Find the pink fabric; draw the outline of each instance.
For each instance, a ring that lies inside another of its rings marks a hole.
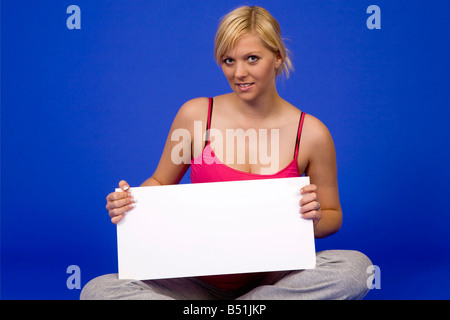
[[[267,175],[263,174],[257,174],[244,172],[231,168],[220,161],[216,156],[209,143],[208,143],[201,154],[196,158],[192,159],[191,164],[191,183],[197,183],[227,181],[251,180],[294,177],[299,177],[300,175],[298,171],[297,161],[296,156],[288,166],[276,173]]]

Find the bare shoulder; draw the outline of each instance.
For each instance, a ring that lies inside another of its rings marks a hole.
[[[310,114],[306,114],[303,126],[302,133],[302,142],[306,145],[308,150],[317,150],[317,148],[322,149],[334,148],[333,141],[332,137],[328,129],[324,123],[317,118]]]
[[[201,98],[195,98],[188,101],[183,104],[180,109],[177,116],[181,116],[181,117],[191,121],[194,120],[202,120],[204,114],[207,113],[208,109],[208,98],[204,97],[199,97]]]
[[[208,109],[208,98],[204,97],[192,99],[183,104],[180,108],[174,120],[172,125],[172,129],[181,128],[187,129],[191,131],[193,129],[195,121],[205,121],[207,117]]]

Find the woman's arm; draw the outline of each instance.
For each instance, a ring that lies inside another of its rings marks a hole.
[[[208,98],[198,98],[186,102],[179,110],[173,122],[168,135],[163,152],[158,165],[153,175],[142,184],[142,186],[165,185],[178,184],[188,169],[190,165],[192,145],[194,142],[194,125],[195,121],[202,121],[203,124],[207,116]]]
[[[308,162],[305,173],[310,179],[311,185],[303,188],[304,196],[301,201],[301,209],[303,218],[309,218],[314,220],[314,229],[316,238],[323,238],[335,233],[340,229],[342,222],[342,212],[339,197],[337,178],[337,169],[335,149],[331,135],[325,125],[315,117],[307,114],[307,122],[305,118],[304,130],[302,136],[302,149],[308,158]]]
[[[153,175],[141,184],[141,186],[158,186],[163,185],[178,184],[190,166],[192,143],[194,143],[194,121],[204,121],[207,116],[208,98],[197,98],[187,102],[181,107],[174,120],[170,129],[163,152],[158,165]],[[119,184],[119,188],[126,192],[115,192],[108,194],[106,207],[113,223],[117,223],[123,218],[126,213],[134,208],[134,199],[129,191],[130,186],[123,180]]]

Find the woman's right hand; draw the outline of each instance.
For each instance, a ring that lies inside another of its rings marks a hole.
[[[127,212],[131,210],[135,207],[135,200],[132,195],[129,191],[130,187],[126,181],[122,180],[119,184],[119,188],[120,188],[125,192],[113,192],[109,194],[106,198],[107,203],[106,208],[108,211],[112,223],[116,224],[121,221]]]

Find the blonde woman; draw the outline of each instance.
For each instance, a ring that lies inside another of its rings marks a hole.
[[[234,10],[224,17],[219,25],[215,39],[215,58],[230,85],[232,92],[212,98],[199,98],[186,102],[180,109],[174,120],[160,161],[154,173],[142,186],[152,186],[178,184],[190,166],[192,183],[257,179],[309,176],[311,184],[303,188],[299,214],[305,219],[313,219],[315,238],[326,237],[338,231],[342,221],[342,212],[339,200],[335,151],[331,135],[323,123],[311,115],[302,112],[279,95],[276,86],[276,77],[284,74],[287,78],[292,64],[282,39],[279,24],[266,9],[254,6],[244,6]],[[316,268],[302,271],[255,273],[144,281],[118,280],[116,273],[91,280],[82,291],[81,299],[361,299],[367,292],[368,267],[372,264],[364,254],[354,251],[324,251],[317,253]],[[261,129],[277,133],[264,141],[270,150],[276,150],[276,156],[268,163],[257,156],[257,149],[247,144],[236,145],[225,139],[209,139],[212,132],[221,133],[224,137],[227,130],[242,132]],[[127,190],[131,187],[125,181],[121,181],[118,186],[126,192],[114,192],[108,195],[106,207],[113,223],[118,223],[134,206],[134,199]],[[179,142],[170,139],[172,133],[178,129],[188,130],[193,138],[183,149],[183,158],[192,161],[174,161],[172,151]],[[195,141],[194,123],[204,123],[202,141]]]

